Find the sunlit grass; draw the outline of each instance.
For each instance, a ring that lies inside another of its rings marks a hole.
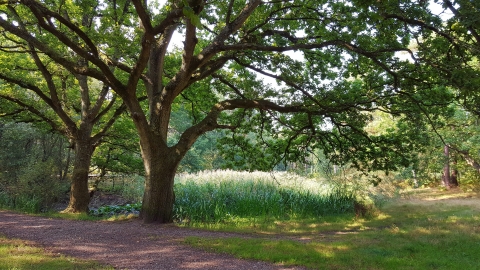
[[[382,213],[375,218],[367,219],[340,216],[335,218],[309,219],[276,222],[274,226],[264,226],[260,232],[254,228],[246,226],[242,227],[241,231],[253,233],[252,237],[214,239],[194,237],[185,239],[188,244],[201,248],[218,252],[226,252],[242,258],[257,259],[285,265],[297,265],[315,269],[479,269],[478,256],[480,249],[480,209],[468,206],[473,201],[463,201],[450,205],[448,199],[415,204],[408,200],[403,199],[392,201],[385,205]],[[432,189],[432,194],[426,193],[415,199],[420,200],[435,196],[436,191]],[[476,200],[474,195],[471,200]],[[464,197],[463,193],[458,197]]]
[[[342,189],[334,189],[323,181],[304,178],[286,173],[278,173],[273,178],[270,174],[258,172],[253,173],[228,171],[214,171],[180,176],[176,181],[175,188],[176,199],[174,208],[175,218],[180,224],[209,223],[253,223],[259,225],[269,223],[276,220],[307,218],[346,213],[353,213],[353,208],[355,197],[351,191]]]
[[[53,270],[60,269],[113,269],[112,267],[104,266],[96,262],[86,261],[63,256],[55,256],[45,252],[41,249],[28,244],[28,242],[19,240],[9,239],[0,235],[0,269],[20,269],[25,270],[32,269],[45,270],[49,269]]]
[[[324,179],[315,179],[303,177],[295,173],[283,172],[265,172],[257,171],[249,172],[245,171],[223,170],[215,170],[213,171],[205,171],[194,173],[186,173],[178,174],[175,179],[175,183],[185,183],[193,181],[198,184],[211,183],[218,183],[234,181],[238,183],[243,182],[258,182],[276,184],[283,187],[297,189],[301,187],[302,190],[307,190],[313,193],[327,193],[331,187]]]
[[[51,212],[36,214],[37,215],[50,218],[57,218],[73,220],[93,221],[103,220],[102,219],[102,218],[90,215],[86,213],[64,213],[51,211]]]
[[[364,229],[364,223],[354,218],[352,213],[348,213],[344,214],[330,215],[313,218],[265,219],[265,217],[253,218],[235,218],[228,221],[213,223],[200,223],[200,222],[189,224],[188,227],[202,229],[231,232],[254,233],[269,235],[274,235],[279,234],[283,235],[316,234],[319,230],[326,231],[347,231]]]

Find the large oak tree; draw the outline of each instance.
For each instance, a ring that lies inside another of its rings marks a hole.
[[[112,94],[110,87],[106,83],[95,80],[85,75],[71,72],[60,64],[54,62],[28,40],[16,37],[2,30],[0,41],[0,98],[4,102],[0,106],[2,114],[10,117],[19,122],[42,122],[48,125],[50,129],[67,137],[74,152],[74,159],[73,170],[70,177],[71,183],[69,204],[63,212],[87,212],[90,199],[88,180],[92,156],[97,146],[99,146],[108,134],[109,130],[118,118],[126,109],[121,100]],[[26,15],[21,10],[17,10],[12,6],[5,6],[5,10],[16,24],[16,28],[40,38],[42,32],[36,31],[37,27],[22,19]],[[66,48],[62,48],[61,42],[52,37],[44,37],[43,42],[53,46],[57,46],[57,52],[69,56],[77,61],[77,65],[81,66],[85,63],[83,59],[75,56]]]
[[[420,134],[421,126],[412,124],[408,129],[390,130],[377,136],[369,136],[364,128],[371,119],[370,112],[381,109],[400,117],[418,117],[417,101],[442,96],[442,89],[427,86],[415,87],[416,78],[408,75],[419,73],[420,66],[395,56],[398,51],[413,55],[407,48],[410,41],[403,22],[387,20],[363,1],[296,0],[284,1],[239,0],[219,1],[191,0],[171,0],[164,4],[141,0],[68,1],[0,0],[0,31],[5,36],[25,40],[34,51],[79,77],[88,77],[102,82],[120,96],[128,109],[140,138],[140,144],[146,175],[145,190],[141,215],[145,222],[171,222],[174,199],[173,186],[175,173],[183,157],[201,135],[216,129],[226,129],[232,136],[225,148],[235,151],[235,159],[249,158],[253,166],[264,167],[270,165],[265,160],[281,161],[298,159],[306,152],[319,148],[334,162],[352,161],[357,167],[389,170],[408,163],[405,155],[415,147],[414,137]],[[193,123],[183,131],[176,143],[169,142],[169,127],[172,109],[176,103],[191,108]],[[142,107],[141,96],[148,96],[148,108]],[[182,43],[171,42],[175,35],[181,36]]]

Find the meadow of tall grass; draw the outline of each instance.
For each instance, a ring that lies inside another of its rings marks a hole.
[[[254,218],[277,219],[302,218],[320,217],[326,215],[331,215],[354,211],[355,196],[352,190],[336,188],[325,181],[310,179],[295,174],[284,172],[269,173],[261,172],[242,172],[227,170],[218,170],[216,171],[209,171],[192,174],[181,174],[177,176],[174,187],[176,196],[174,208],[175,220],[180,223],[213,223],[229,221],[238,218]]]

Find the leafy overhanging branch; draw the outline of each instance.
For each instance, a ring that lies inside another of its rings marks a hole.
[[[0,98],[14,103],[16,104],[23,109],[19,109],[12,113],[6,115],[12,115],[15,113],[20,113],[26,110],[40,118],[43,121],[49,125],[52,129],[53,130],[57,131],[65,135],[69,134],[66,129],[63,128],[51,119],[44,114],[44,113],[37,109],[35,107],[28,104],[19,99],[6,95],[0,93]]]
[[[5,20],[0,16],[0,26],[10,33],[13,34],[31,44],[40,51],[48,56],[57,63],[61,65],[65,68],[71,72],[75,74],[80,74],[92,77],[97,79],[101,81],[105,81],[112,85],[123,88],[123,84],[119,81],[113,75],[109,70],[106,77],[103,71],[105,70],[100,71],[96,69],[83,66],[79,65],[75,62],[68,59],[44,43],[40,41],[28,32],[21,29],[12,24]],[[107,70],[109,68],[105,66]]]
[[[221,45],[228,39],[230,35],[238,31],[243,24],[254,11],[261,3],[263,1],[257,0],[249,2],[235,19],[224,27],[210,44],[203,49],[200,53],[195,56],[191,56],[192,60],[184,60],[185,63],[189,63],[188,67],[180,70],[170,81],[166,86],[167,91],[171,92],[172,98],[171,100],[180,94],[188,85],[188,80],[184,79],[191,76],[197,69],[201,68],[209,62],[215,56],[221,51]]]
[[[61,107],[57,109],[54,103],[53,103],[51,98],[44,94],[42,90],[38,87],[34,85],[19,79],[10,77],[0,72],[0,79],[1,79],[12,84],[17,85],[22,88],[31,90],[37,95],[49,106],[55,109],[62,121],[67,125],[70,130],[74,131],[78,130],[75,124]],[[2,98],[9,100],[16,103],[20,105],[20,101],[23,105],[27,105],[20,100],[6,95],[2,95]],[[38,110],[28,110],[45,120],[45,115],[41,114],[37,114]]]
[[[84,32],[76,25],[64,17],[57,13],[50,10],[42,5],[38,2],[33,0],[21,0],[19,2],[30,8],[30,9],[37,19],[42,28],[52,33],[63,42],[81,56],[91,60],[95,58],[98,59],[99,55],[97,48],[95,45],[85,32]],[[73,32],[85,42],[90,51],[86,51],[80,48],[61,32],[57,30],[53,22],[50,21],[51,17],[55,19],[59,22],[64,25]],[[91,59],[90,55],[93,56]]]

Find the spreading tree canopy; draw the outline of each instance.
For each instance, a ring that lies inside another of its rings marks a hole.
[[[443,102],[445,95],[442,87],[422,83],[429,80],[429,75],[422,77],[422,66],[397,56],[399,52],[414,56],[408,48],[411,36],[402,20],[386,20],[368,1],[294,0],[282,1],[240,0],[218,1],[192,0],[172,0],[165,2],[132,0],[82,1],[66,1],[0,0],[0,32],[5,40],[24,40],[29,46],[29,50],[49,60],[44,65],[58,65],[72,74],[101,82],[121,97],[138,131],[146,176],[145,190],[141,215],[145,222],[171,222],[174,198],[173,179],[180,162],[197,139],[207,132],[219,129],[227,130],[231,136],[224,143],[224,152],[234,152],[233,159],[246,161],[254,168],[267,168],[275,163],[297,159],[309,151],[320,149],[332,160],[339,163],[349,161],[360,168],[389,170],[408,163],[408,153],[415,149],[415,138],[421,134],[420,111],[428,115],[436,110],[431,106],[422,107],[421,101],[429,100],[429,106]],[[377,135],[367,134],[365,127],[371,119],[371,111],[382,110],[401,118],[419,120],[408,126],[404,125]],[[168,139],[172,109],[179,105],[190,109],[192,122],[174,142]],[[380,1],[389,5],[400,5],[400,1]],[[405,5],[415,8],[416,1],[408,1]],[[148,101],[148,106],[141,105],[144,95]],[[181,37],[181,42],[172,42],[175,36]]]
[[[88,177],[92,156],[96,147],[104,141],[108,131],[119,117],[127,109],[116,95],[112,93],[108,84],[94,79],[88,76],[71,72],[60,64],[53,61],[41,51],[36,49],[31,41],[3,32],[0,38],[0,95],[2,116],[12,118],[18,122],[32,122],[45,124],[53,131],[61,134],[68,138],[71,148],[75,149],[75,154],[71,185],[70,202],[64,212],[87,212],[90,199],[88,187]],[[1,5],[15,23],[16,28],[41,38],[41,31],[32,30],[30,22],[22,19],[28,15],[22,10],[10,5]],[[58,53],[67,55],[81,66],[86,64],[82,57],[77,57],[54,36],[45,36],[41,39],[50,46],[55,47]]]
[[[447,0],[434,0],[436,8],[432,9],[427,3],[418,6],[406,5],[388,6],[372,3],[372,7],[387,21],[403,22],[408,27],[404,30],[411,37],[415,50],[412,59],[424,65],[424,70],[429,70],[432,78],[435,78],[437,83],[450,86],[456,90],[456,98],[465,109],[480,117],[480,99],[478,88],[480,81],[480,68],[479,64],[480,48],[480,1],[460,0],[453,1]]]
[[[480,97],[478,89],[480,82],[480,67],[479,63],[480,49],[480,2],[465,0],[434,0],[434,6],[430,6],[425,2],[423,6],[403,5],[392,6],[371,2],[372,6],[385,20],[403,22],[408,27],[404,30],[411,36],[412,44],[415,49],[412,59],[423,66],[424,74],[429,74],[430,78],[429,83],[450,87],[456,104],[463,109],[457,108],[457,116],[450,119],[445,127],[432,123],[432,130],[440,139],[443,145],[441,149],[446,151],[450,150],[463,157],[468,164],[478,171],[478,152],[472,143],[476,140],[477,133],[472,131],[476,129],[476,120],[480,115]],[[471,116],[465,115],[463,120],[458,121],[458,116],[466,112]],[[448,166],[444,167],[444,175],[448,177],[449,173]]]

